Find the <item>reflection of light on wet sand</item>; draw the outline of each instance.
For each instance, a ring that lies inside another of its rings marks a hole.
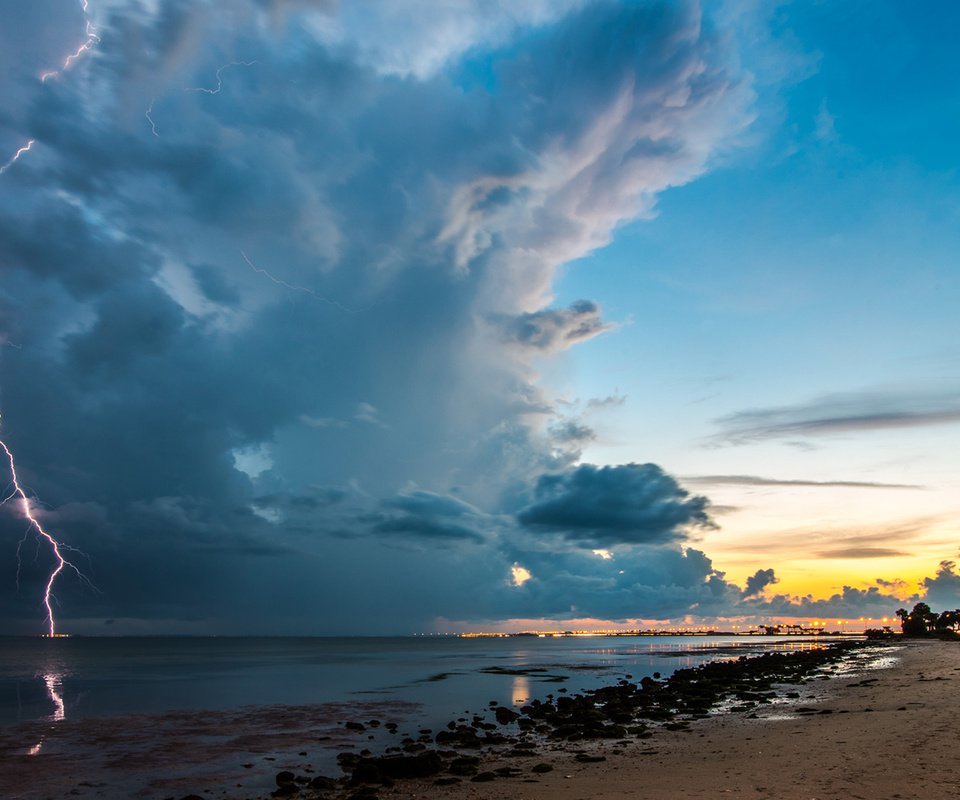
[[[528,678],[525,676],[514,676],[512,684],[512,696],[511,700],[514,705],[526,704],[530,698],[530,687]]]
[[[128,714],[117,716],[86,716],[71,705],[70,712],[61,722],[53,722],[53,707],[45,718],[0,728],[0,798],[67,798],[80,781],[111,786],[109,790],[83,790],[83,796],[115,798],[154,797],[183,797],[191,792],[218,798],[222,788],[240,782],[244,788],[230,791],[230,797],[266,797],[276,786],[277,760],[296,772],[339,773],[337,756],[345,750],[374,746],[367,737],[384,730],[383,744],[391,743],[382,725],[359,732],[344,728],[344,720],[393,722],[405,727],[422,719],[423,706],[407,701],[346,702],[296,706],[274,705],[248,706],[230,710],[202,709]],[[34,758],[26,758],[32,743],[42,739],[42,748],[33,747]],[[54,684],[57,693],[67,699],[63,682]],[[71,673],[59,671],[63,681]],[[21,758],[7,758],[8,753],[16,753]],[[254,766],[240,768],[244,761]]]
[[[54,713],[48,718],[53,722],[57,722],[62,721],[66,718],[64,701],[59,691],[62,677],[60,674],[54,673],[52,674],[45,674],[43,678],[49,698],[54,706]],[[28,750],[28,755],[34,756],[39,754],[44,742],[43,738]]]

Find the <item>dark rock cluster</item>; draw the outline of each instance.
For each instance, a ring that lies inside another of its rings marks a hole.
[[[381,755],[346,752],[337,757],[345,776],[337,780],[325,777],[298,777],[290,772],[279,772],[274,797],[376,799],[378,787],[388,787],[401,780],[430,780],[439,787],[465,781],[482,782],[508,778],[534,779],[554,768],[542,760],[528,767],[490,766],[484,761],[535,757],[544,743],[570,742],[574,748],[588,742],[613,741],[622,746],[633,740],[650,738],[658,728],[687,731],[691,721],[703,717],[721,702],[732,703],[731,710],[749,713],[777,696],[777,684],[799,684],[822,674],[852,648],[864,645],[856,642],[841,642],[820,648],[711,661],[700,666],[678,670],[667,678],[645,677],[638,682],[624,679],[615,684],[575,694],[558,691],[515,710],[490,702],[494,723],[481,716],[453,721],[437,733],[424,729],[417,740],[407,738]],[[591,763],[605,760],[605,756],[581,749],[574,757],[577,762]],[[347,729],[364,730],[360,723],[346,723]],[[397,726],[387,722],[382,727],[395,734]],[[797,692],[784,692],[786,696],[798,697]]]

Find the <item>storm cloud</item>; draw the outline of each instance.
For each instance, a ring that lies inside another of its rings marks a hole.
[[[602,321],[599,308],[593,302],[582,300],[567,309],[551,309],[522,314],[515,317],[500,320],[506,340],[521,347],[548,352],[560,351],[580,342],[587,340],[614,327]]]
[[[689,546],[692,531],[710,525],[709,504],[655,464],[579,465],[576,446],[593,435],[584,423],[560,416],[536,365],[613,327],[593,300],[554,302],[556,271],[609,242],[619,224],[651,214],[662,191],[694,181],[730,149],[752,121],[753,88],[732,47],[695,3],[524,2],[501,14],[482,2],[459,4],[455,13],[397,1],[372,18],[348,3],[90,3],[98,42],[65,70],[61,64],[85,35],[81,10],[46,0],[6,14],[0,51],[18,67],[1,72],[0,147],[12,154],[28,139],[33,148],[0,176],[0,374],[3,430],[42,517],[71,546],[96,590],[66,576],[58,586],[59,615],[76,632],[150,632],[391,633],[422,629],[435,619],[589,615],[625,618],[732,612],[746,601],[703,552]],[[15,586],[23,518],[8,503],[0,514],[0,607],[5,631],[32,632],[42,618],[37,601],[49,564],[29,547]],[[517,563],[532,575],[518,587],[509,578]],[[615,393],[589,407],[622,403]]]
[[[759,570],[747,579],[745,586],[742,593],[744,598],[756,596],[762,594],[766,587],[775,584],[778,580],[773,569],[768,568]]]
[[[701,496],[692,496],[660,468],[653,464],[598,467],[584,463],[568,473],[542,475],[536,483],[533,502],[517,514],[518,521],[528,528],[562,535],[568,538],[594,545],[625,544],[660,544],[685,539],[690,526],[708,526],[712,524],[707,512],[708,500]]]
[[[960,607],[960,575],[956,570],[956,562],[949,560],[944,560],[940,564],[934,577],[927,577],[923,579],[924,600],[937,610],[948,609],[952,610]]]

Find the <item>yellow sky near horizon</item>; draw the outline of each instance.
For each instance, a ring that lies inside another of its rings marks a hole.
[[[773,567],[780,582],[771,591],[820,599],[839,592],[846,585],[862,588],[877,585],[877,579],[903,582],[900,591],[886,589],[904,597],[915,591],[924,577],[933,576],[940,561],[957,557],[960,534],[960,504],[954,492],[945,488],[921,488],[915,489],[833,486],[761,486],[715,485],[707,487],[719,529],[702,533],[698,544],[729,579],[741,584],[758,569]]]

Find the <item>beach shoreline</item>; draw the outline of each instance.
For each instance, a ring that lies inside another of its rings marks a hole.
[[[960,678],[960,645],[954,642],[899,640],[889,646],[892,664],[803,685],[800,696],[787,703],[770,704],[754,712],[728,712],[693,722],[688,730],[659,729],[652,739],[606,749],[604,762],[582,764],[570,750],[539,754],[554,768],[549,772],[527,777],[507,792],[504,781],[458,784],[443,796],[453,800],[490,800],[506,796],[527,800],[615,800],[673,800],[722,797],[791,800],[952,798],[960,794],[960,781],[952,767],[956,751],[960,702],[956,688]],[[396,796],[440,797],[426,784]]]
[[[223,800],[281,797],[311,800],[386,800],[417,797],[450,800],[632,798],[659,800],[724,796],[800,800],[858,797],[873,798],[954,797],[958,783],[944,767],[956,742],[957,701],[951,688],[960,677],[960,643],[902,639],[879,642],[811,642],[800,649],[735,657],[734,653],[662,677],[625,680],[576,693],[559,682],[544,699],[508,706],[495,703],[431,731],[388,721],[403,718],[404,707],[362,707],[338,706],[251,706],[232,712],[185,712],[74,722],[70,728],[88,747],[46,750],[40,723],[20,727],[37,759],[11,736],[0,737],[6,765],[0,772],[0,796],[27,800],[67,797],[219,798]],[[317,763],[318,755],[332,749],[340,754],[337,762]],[[525,670],[486,667],[514,676]]]

